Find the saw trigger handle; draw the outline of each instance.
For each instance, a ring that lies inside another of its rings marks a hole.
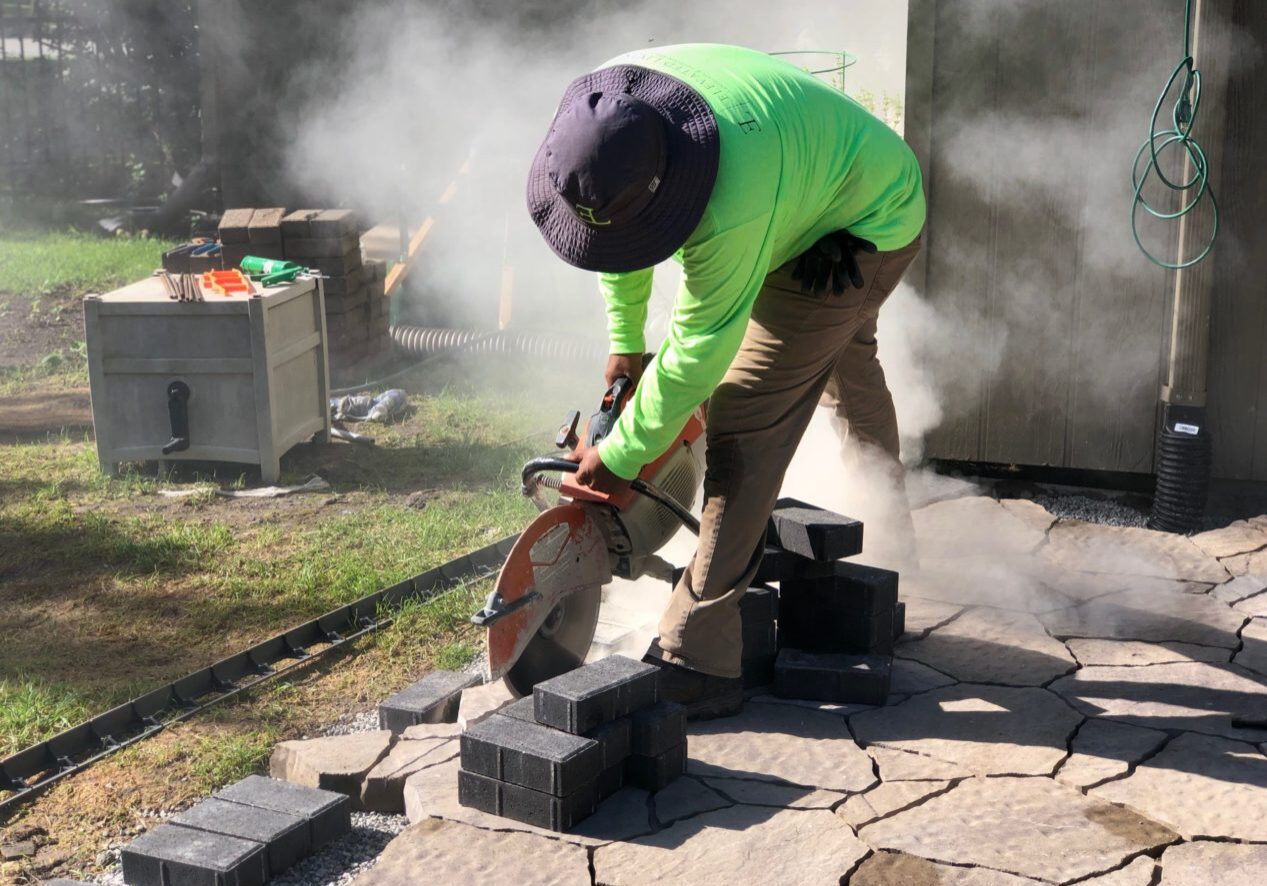
[[[587,447],[595,446],[609,435],[619,418],[625,404],[632,394],[634,383],[628,376],[621,376],[616,379],[603,396],[599,409],[591,418],[587,426],[585,443]]]
[[[580,418],[580,410],[572,410],[566,415],[564,423],[560,427],[555,440],[555,446],[560,449],[566,449],[571,450],[575,449],[580,440],[577,431]]]

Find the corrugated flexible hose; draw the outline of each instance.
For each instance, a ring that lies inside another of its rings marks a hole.
[[[596,362],[604,360],[608,350],[603,344],[562,335],[536,332],[489,331],[400,325],[391,327],[391,335],[397,346],[410,353],[419,356],[458,351],[475,354],[523,355],[560,362]]]

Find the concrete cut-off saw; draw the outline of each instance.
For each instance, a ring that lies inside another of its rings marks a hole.
[[[670,579],[673,567],[655,554],[684,524],[698,535],[699,524],[690,512],[703,477],[702,452],[705,416],[703,405],[695,411],[666,453],[643,469],[623,494],[608,496],[576,482],[577,463],[549,455],[529,461],[522,471],[523,490],[542,510],[517,541],[502,568],[496,586],[472,621],[487,628],[487,679],[502,679],[516,696],[528,695],[536,684],[582,665],[595,635],[603,589],[615,576],[631,579],[647,574]],[[634,382],[622,376],[605,392],[599,408],[578,435],[579,411],[569,413],[555,441],[558,448],[583,452],[609,435],[633,393]],[[560,499],[552,508],[544,499],[544,489],[557,489]]]

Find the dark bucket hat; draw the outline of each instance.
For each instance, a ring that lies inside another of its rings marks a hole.
[[[700,221],[712,192],[720,159],[716,119],[705,101],[694,89],[673,77],[638,66],[617,65],[586,74],[569,84],[546,137],[534,159],[526,187],[529,212],[551,249],[567,262],[585,270],[617,272],[645,269],[666,259],[682,246]]]

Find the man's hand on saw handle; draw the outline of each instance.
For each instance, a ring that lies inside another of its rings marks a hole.
[[[628,488],[631,481],[622,478],[610,471],[602,461],[597,446],[587,448],[584,452],[573,451],[563,457],[567,460],[580,463],[575,477],[578,482],[598,492],[610,495],[619,494]]]
[[[645,358],[643,353],[628,353],[626,354],[611,354],[608,359],[604,377],[606,386],[610,387],[618,378],[625,376],[631,379],[636,387],[643,373]]]

